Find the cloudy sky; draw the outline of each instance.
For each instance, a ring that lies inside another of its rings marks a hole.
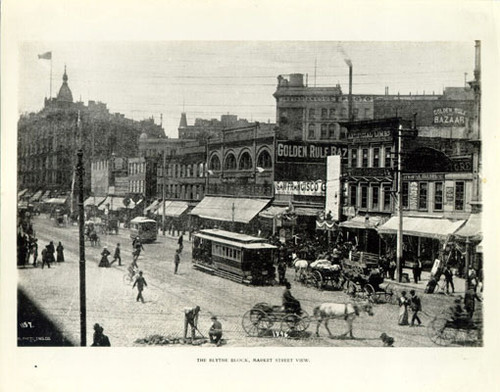
[[[354,93],[383,94],[386,85],[391,93],[441,93],[444,86],[464,86],[464,73],[468,73],[468,80],[472,79],[474,63],[474,42],[345,42],[323,41],[189,41],[136,42],[29,42],[19,44],[19,112],[40,111],[45,96],[50,96],[50,61],[38,59],[37,55],[52,50],[52,96],[56,95],[62,82],[61,78],[66,64],[71,89],[75,100],[94,100],[106,103],[111,112],[119,112],[137,120],[153,116],[158,124],[162,113],[166,135],[176,137],[180,115],[183,110],[187,113],[188,124],[193,124],[195,118],[220,118],[221,114],[231,113],[250,120],[275,122],[275,101],[272,95],[276,88],[278,74],[301,73],[308,74],[309,86],[330,86],[340,83],[344,92],[348,92],[348,69],[344,61],[350,58],[354,67]]]

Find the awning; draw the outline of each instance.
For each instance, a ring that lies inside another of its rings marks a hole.
[[[84,203],[84,207],[91,206],[95,206],[97,207],[107,198],[103,196],[91,196],[85,200]]]
[[[470,214],[469,218],[465,224],[458,230],[454,234],[454,236],[465,239],[467,238],[472,241],[481,241],[482,239],[481,216],[480,212],[475,214]]]
[[[259,213],[259,217],[270,219],[273,219],[279,217],[288,209],[288,207],[270,206],[269,207],[265,209],[261,212]]]
[[[43,191],[41,190],[37,191],[30,199],[30,201],[38,201],[41,197],[43,193]]]
[[[403,217],[403,234],[412,236],[432,238],[443,240],[454,233],[464,224],[464,220],[453,221],[442,218],[407,217]],[[378,234],[396,234],[398,227],[398,216],[393,216],[384,224],[377,228]]]
[[[48,199],[51,193],[51,191],[47,191],[41,196],[40,200],[43,201],[46,199]]]
[[[349,220],[339,223],[340,228],[341,227],[355,229],[375,229],[382,224],[389,220],[389,216],[375,215],[369,215],[361,216],[363,215],[358,215],[353,218]]]
[[[118,211],[127,207],[125,206],[124,202],[125,198],[121,197],[111,196],[107,196],[105,200],[99,205],[98,209],[100,210],[104,210],[107,208],[112,211]],[[134,201],[130,200],[129,209],[130,205],[134,205]]]
[[[143,210],[145,214],[149,211],[150,211],[154,212],[158,207],[160,202],[157,200],[156,200]]]
[[[67,198],[51,198],[44,201],[45,204],[65,204],[67,200]]]
[[[269,200],[257,199],[235,198],[213,197],[205,197],[191,212],[192,215],[196,215],[202,218],[223,221],[247,223],[255,217],[269,202]]]
[[[301,207],[297,207],[292,211],[294,211],[296,215],[303,216],[318,216],[323,210],[319,208],[309,208]]]
[[[23,189],[25,190],[20,190],[22,191],[18,192],[18,195],[16,196],[21,197],[29,190],[27,189]]]
[[[183,201],[165,201],[165,216],[172,217],[178,217],[188,209],[188,203]],[[159,205],[158,209],[156,210],[155,214],[159,216],[163,216],[163,203],[160,202]]]

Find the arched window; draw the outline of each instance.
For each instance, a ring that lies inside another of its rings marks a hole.
[[[241,156],[240,158],[239,165],[239,170],[247,170],[252,168],[252,159],[249,153],[248,152],[244,152]]]
[[[321,124],[321,131],[320,138],[323,139],[327,139],[328,134],[327,133],[327,124]]]
[[[210,169],[215,170],[220,170],[221,168],[221,163],[219,158],[217,155],[213,155],[210,161]]]
[[[328,117],[328,109],[324,108],[322,109],[321,110],[321,118],[323,119],[327,119]]]
[[[234,155],[235,154],[230,153],[226,156],[225,161],[225,169],[228,170],[235,170],[236,168],[236,159]]]
[[[191,165],[189,165],[191,164],[187,165],[187,168],[186,177],[191,177],[192,173],[191,172]]]
[[[308,129],[308,139],[315,139],[315,124],[309,124]]]
[[[272,166],[272,160],[271,156],[267,150],[263,150],[259,155],[257,161],[257,165],[258,167],[267,168],[271,168]]]

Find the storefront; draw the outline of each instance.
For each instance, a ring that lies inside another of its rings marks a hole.
[[[388,215],[357,215],[349,220],[339,223],[339,226],[342,230],[342,237],[345,241],[349,241],[357,246],[358,250],[366,252],[375,253],[380,255],[385,253],[385,244],[377,232],[377,228],[389,219]]]

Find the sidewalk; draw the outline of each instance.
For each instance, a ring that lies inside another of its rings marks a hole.
[[[412,289],[423,292],[428,284],[430,277],[430,272],[422,271],[421,275],[421,279],[418,283],[414,283],[413,279],[413,275],[411,269],[403,269],[403,274],[408,274],[410,282],[400,282],[386,278],[384,279],[384,283],[399,286],[401,290],[405,289],[409,290]],[[465,295],[465,279],[454,276],[453,280],[455,288],[454,295]],[[440,294],[438,293],[446,294],[446,291],[441,290],[441,287],[447,287],[442,283],[445,282],[441,279],[435,289],[434,294]]]

